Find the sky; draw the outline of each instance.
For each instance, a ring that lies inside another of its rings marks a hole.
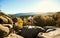
[[[43,13],[46,12],[44,13],[49,12],[55,12],[60,11],[60,0],[0,0],[0,10],[5,13],[10,14],[23,13],[36,12],[42,13],[43,11]]]

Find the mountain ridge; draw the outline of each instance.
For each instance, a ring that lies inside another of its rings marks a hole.
[[[23,13],[11,14],[13,16],[25,16],[32,15],[36,15],[37,13],[32,12],[30,13]]]

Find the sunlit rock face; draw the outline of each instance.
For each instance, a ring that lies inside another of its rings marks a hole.
[[[40,32],[38,35],[39,37],[50,38],[60,38],[60,28],[56,28],[56,30],[48,32],[49,33],[42,33],[42,36]]]
[[[21,36],[14,33],[10,33],[12,34],[9,34],[9,36],[3,38],[25,38]]]
[[[0,24],[0,38],[3,37],[7,36],[8,35],[10,30],[9,29],[9,28],[4,26]]]
[[[7,19],[2,16],[0,16],[0,23],[7,23],[9,21]]]
[[[13,22],[11,18],[10,19],[9,15],[5,14],[2,12],[0,12],[0,38],[6,37],[8,34],[9,36],[9,34],[11,30],[12,27],[13,29]]]
[[[4,12],[0,12],[0,24],[12,24],[13,26],[13,21],[11,16],[3,13]]]

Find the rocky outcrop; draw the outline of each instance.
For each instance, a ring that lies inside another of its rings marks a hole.
[[[4,37],[8,35],[10,30],[9,29],[9,28],[4,26],[0,24],[0,37]]]
[[[50,38],[60,38],[60,28],[55,28],[56,30],[51,31],[47,33],[41,33],[43,34],[39,33],[38,36],[39,37]],[[49,30],[49,29],[48,28],[48,30]]]
[[[8,36],[11,30],[12,27],[13,29],[13,21],[9,16],[5,14],[0,12],[0,38],[2,38]]]

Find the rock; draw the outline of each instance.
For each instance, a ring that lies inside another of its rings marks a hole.
[[[8,20],[2,16],[0,16],[0,23],[8,23]]]
[[[0,23],[3,24],[12,24],[13,26],[13,23],[12,18],[8,17],[10,16],[3,13],[0,13]]]
[[[9,28],[13,28],[13,25],[9,24],[1,24],[4,26]]]
[[[43,33],[44,32],[39,32],[37,35],[37,38],[43,38],[45,37],[41,36]]]
[[[22,28],[21,35],[22,36],[25,38],[36,38],[37,34],[40,32],[44,32],[44,29],[42,27],[36,26],[25,26]]]
[[[14,33],[12,33],[6,37],[3,38],[25,38],[21,36]]]
[[[0,24],[0,36],[4,36],[3,37],[8,35],[10,30],[9,29],[9,28],[4,26]]]
[[[56,30],[48,32],[49,33],[43,33],[42,35],[40,34],[38,34],[39,38],[41,36],[41,37],[48,38],[60,38],[60,28],[56,28]]]
[[[44,26],[46,27],[42,27],[44,28],[46,32],[55,30],[56,27],[54,26]]]

